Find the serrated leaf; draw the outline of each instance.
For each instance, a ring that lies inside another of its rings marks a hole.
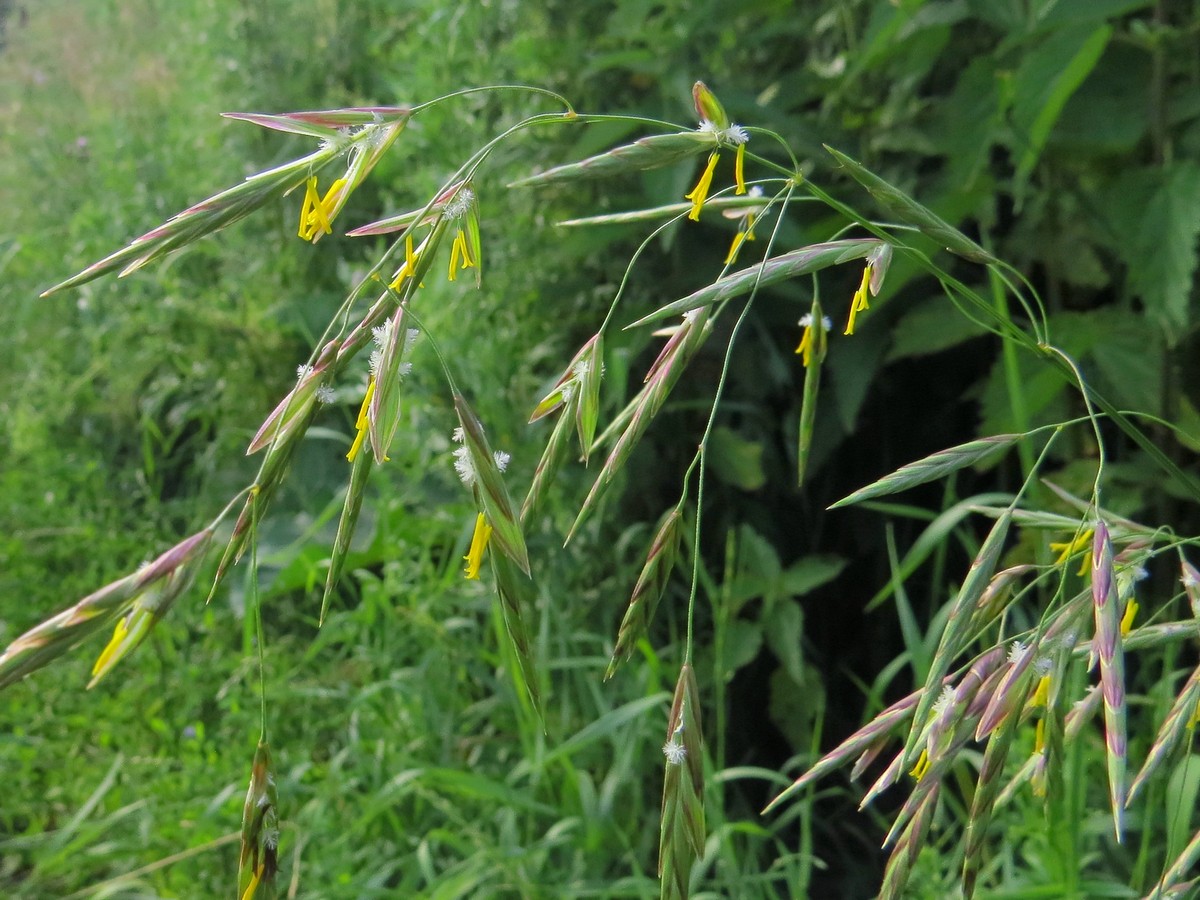
[[[743,491],[757,491],[766,484],[766,475],[762,463],[763,445],[759,442],[744,439],[730,428],[724,426],[715,428],[709,440],[708,459],[713,473],[723,481]]]
[[[734,620],[727,625],[723,641],[723,658],[719,661],[720,671],[727,680],[743,667],[753,661],[758,654],[763,644],[763,624],[744,620]]]
[[[1139,9],[1151,6],[1153,0],[1057,0],[1044,4],[1043,11],[1039,14],[1038,25],[1042,28],[1060,28],[1068,24],[1084,22],[1098,22]]]
[[[839,557],[827,555],[812,555],[803,557],[784,570],[780,577],[780,583],[783,593],[788,596],[802,596],[837,577],[845,567],[846,561]]]
[[[1200,452],[1200,411],[1185,397],[1180,397],[1174,423],[1178,430],[1175,435],[1187,447],[1194,452]]]
[[[856,430],[858,416],[874,383],[880,372],[887,347],[888,333],[882,329],[874,328],[859,329],[851,340],[840,342],[825,362],[831,377],[825,392],[830,400],[845,433],[850,434]]]
[[[1197,267],[1196,239],[1200,231],[1200,165],[1189,160],[1160,169],[1146,169],[1129,172],[1114,183],[1111,192],[1113,199],[1111,218],[1113,228],[1121,238],[1117,248],[1129,269],[1129,288],[1142,298],[1150,314],[1164,327],[1169,341],[1174,342],[1188,322],[1188,309],[1193,277]]]
[[[1095,310],[1089,313],[1110,326],[1100,330],[1087,358],[1103,377],[1102,390],[1124,408],[1159,414],[1163,394],[1164,350],[1161,332],[1143,317],[1127,310]]]
[[[768,645],[790,678],[797,685],[803,685],[804,677],[802,635],[803,631],[803,615],[800,605],[794,602],[776,604],[765,616],[765,632]]]
[[[936,480],[961,469],[983,461],[1016,443],[1023,436],[1018,434],[1004,434],[973,441],[935,453],[923,459],[907,464],[894,472],[832,504],[829,509],[843,507],[869,499],[900,492],[909,488]]]
[[[892,343],[885,361],[924,356],[936,353],[988,333],[986,328],[966,316],[956,314],[944,299],[935,297],[931,301],[920,304],[905,314],[891,329]]]
[[[1067,102],[1098,62],[1113,33],[1112,27],[1106,24],[1092,30],[1064,29],[1056,31],[1036,49],[1027,55],[1014,79],[1013,124],[1023,149],[1016,176],[1022,182],[1034,168],[1054,126]]]

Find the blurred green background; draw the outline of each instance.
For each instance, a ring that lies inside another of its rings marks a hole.
[[[1180,464],[1193,468],[1200,439],[1194,273],[1200,217],[1200,3],[1126,0],[870,0],[858,2],[495,2],[215,0],[0,0],[0,605],[2,643],[206,523],[256,471],[243,448],[381,243],[332,237],[312,248],[295,238],[296,196],[145,270],[39,300],[38,293],[204,196],[309,149],[306,140],[219,118],[218,113],[420,102],[471,85],[525,82],[563,92],[581,112],[632,113],[694,125],[689,89],[698,77],[715,89],[736,122],[773,128],[789,140],[809,178],[874,215],[869,199],[837,174],[820,144],[841,148],[957,224],[1032,279],[1046,300],[1054,337],[1119,404],[1176,423],[1183,439],[1149,426]],[[653,897],[665,704],[679,668],[686,583],[672,583],[643,653],[602,683],[614,634],[656,518],[678,498],[680,478],[703,428],[720,356],[699,357],[604,508],[569,548],[559,548],[588,480],[579,466],[564,472],[531,538],[541,581],[536,638],[550,693],[547,737],[524,720],[503,666],[490,593],[460,576],[474,513],[448,462],[453,411],[431,356],[417,359],[398,443],[372,485],[345,587],[321,632],[315,620],[358,399],[349,387],[318,424],[262,531],[268,718],[284,820],[281,893],[303,897]],[[976,435],[1025,429],[1079,412],[1061,378],[1001,352],[996,340],[949,310],[936,285],[899,261],[854,340],[833,342],[809,483],[794,488],[795,425],[803,374],[792,355],[810,285],[786,284],[763,296],[735,354],[706,514],[697,663],[712,761],[703,889],[718,897],[870,896],[878,883],[887,806],[861,815],[843,778],[766,819],[757,811],[821,749],[918,680],[925,630],[978,546],[973,523],[954,518],[909,581],[903,605],[864,606],[889,578],[888,546],[910,549],[944,505],[1018,483],[1016,461],[905,495],[885,521],[874,511],[823,512],[828,503],[903,463]],[[209,607],[194,589],[140,649],[92,692],[83,691],[97,642],[0,695],[0,892],[9,897],[217,897],[232,893],[241,805],[258,726],[257,664],[240,569]],[[693,166],[562,190],[508,191],[508,181],[633,136],[616,126],[524,134],[499,151],[478,183],[484,219],[485,287],[432,284],[425,315],[520,484],[531,473],[547,431],[523,425],[534,403],[600,321],[643,231],[553,228],[560,219],[680,200],[694,178]],[[546,102],[504,93],[461,99],[415,121],[338,220],[347,227],[421,204],[476,146]],[[1086,857],[1060,859],[1047,844],[1036,803],[1008,809],[988,890],[1051,894],[1072,866],[1116,897],[1146,875],[1096,827],[1080,840]],[[629,319],[715,278],[734,226],[709,218],[654,241],[630,280]],[[1197,513],[1115,434],[1108,499],[1114,511],[1195,532]],[[608,413],[649,360],[646,337],[629,335],[609,348]],[[1093,475],[1095,447],[1072,435],[1054,462],[1056,482],[1075,490]],[[843,222],[814,203],[781,232],[788,246],[828,238]],[[932,845],[913,896],[950,897],[957,861]],[[822,281],[823,297],[850,296],[858,275],[838,270]],[[959,277],[992,296],[980,268],[942,260]],[[1164,826],[1148,814],[1137,840],[1151,842]],[[1151,687],[1162,665],[1133,673]]]

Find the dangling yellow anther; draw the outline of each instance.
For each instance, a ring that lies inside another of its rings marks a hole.
[[[334,181],[323,198],[317,196],[317,176],[310,176],[306,183],[306,190],[300,217],[298,236],[305,240],[315,243],[321,235],[332,233],[331,220],[341,190],[348,183],[344,177]]]
[[[872,273],[872,265],[868,263],[865,269],[858,289],[853,296],[846,328],[844,334],[853,336],[857,314],[861,311],[869,309],[869,286]]]
[[[460,229],[455,236],[452,247],[449,267],[448,280],[455,281],[459,268],[464,269],[474,267],[475,263],[471,257],[464,231]]]
[[[927,750],[922,750],[921,754],[916,764],[910,772],[910,774],[918,783],[929,770],[931,763]]]
[[[491,536],[493,529],[487,522],[483,513],[478,513],[469,553],[463,558],[466,562],[465,577],[470,580],[478,580],[483,556]]]
[[[355,425],[357,432],[355,439],[346,456],[348,461],[353,462],[357,456],[364,442],[369,429],[368,409],[375,389],[375,378],[371,375]]]
[[[692,191],[685,195],[685,199],[692,201],[692,209],[687,217],[694,221],[698,221],[702,207],[708,195],[719,156],[718,151],[713,151],[710,155],[706,167]]]
[[[1120,633],[1122,637],[1127,636],[1131,630],[1134,619],[1139,608],[1139,604],[1131,597],[1128,601],[1120,623]]]

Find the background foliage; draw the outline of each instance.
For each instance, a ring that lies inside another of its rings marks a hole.
[[[1076,0],[661,3],[410,2],[45,2],[1,4],[0,227],[0,642],[184,535],[252,475],[242,451],[372,251],[347,239],[298,243],[292,205],[284,203],[131,278],[102,280],[44,301],[37,292],[213,190],[288,157],[295,145],[216,114],[420,101],[469,85],[518,81],[562,90],[580,109],[689,121],[689,85],[700,76],[717,89],[735,121],[775,128],[802,154],[809,176],[855,205],[870,204],[828,164],[822,142],[850,153],[1032,277],[1048,304],[1052,335],[1121,406],[1155,414],[1183,429],[1181,442],[1155,433],[1183,465],[1200,446],[1194,276],[1200,212],[1200,11],[1194,3]],[[544,568],[539,639],[552,690],[549,741],[524,721],[500,663],[490,597],[458,576],[472,517],[447,462],[452,414],[433,370],[414,372],[410,422],[374,490],[346,592],[318,634],[314,594],[336,516],[355,397],[342,397],[265,524],[268,692],[285,822],[284,866],[298,896],[654,896],[661,732],[677,659],[684,586],[672,586],[643,657],[601,683],[616,623],[654,521],[675,499],[719,361],[701,357],[625,477],[624,489],[569,550],[556,551],[586,477],[567,471],[536,540]],[[948,311],[937,286],[898,260],[860,333],[832,347],[811,475],[803,491],[791,487],[801,372],[792,355],[808,286],[784,285],[763,298],[737,355],[719,434],[705,545],[700,679],[715,773],[704,887],[721,896],[870,895],[882,829],[839,782],[775,817],[756,814],[801,762],[922,679],[928,629],[980,540],[971,521],[935,515],[968,496],[1012,488],[1026,459],[913,492],[886,511],[824,511],[827,504],[900,464],[977,435],[1024,429],[1078,413],[1065,382]],[[190,594],[116,678],[85,694],[86,652],[3,693],[0,766],[11,792],[0,814],[0,886],[8,896],[215,896],[227,891],[257,708],[251,632],[238,583],[206,609]],[[482,183],[488,287],[470,295],[446,289],[434,321],[482,415],[527,476],[544,433],[521,424],[543,385],[595,327],[638,234],[549,227],[562,218],[680,200],[695,172],[673,168],[585,190],[505,191],[513,177],[606,147],[626,133],[598,128],[514,143]],[[1049,840],[1036,803],[1009,806],[988,888],[1091,896],[1143,889],[1186,828],[1148,812],[1127,850],[1110,844],[1097,787],[1069,852]],[[421,202],[477,143],[528,110],[482,97],[448,107],[410,131],[342,215],[354,223]],[[718,220],[666,233],[635,273],[632,296],[647,309],[713,279],[733,229]],[[1117,435],[1107,499],[1112,510],[1196,532],[1195,515]],[[1082,437],[1063,444],[1053,480],[1071,490],[1091,479],[1095,449]],[[957,867],[934,843],[919,864],[926,897],[946,896]],[[820,211],[788,223],[787,241],[823,240],[842,223]],[[646,348],[635,338],[610,350],[609,385],[644,363]],[[868,601],[891,582],[893,546],[910,580],[869,612]],[[1155,680],[1188,661],[1167,657],[1140,673],[1151,708]],[[1104,762],[1094,740],[1080,748],[1080,781]],[[959,261],[944,264],[972,285],[982,270]],[[826,296],[854,290],[834,277],[821,284]]]

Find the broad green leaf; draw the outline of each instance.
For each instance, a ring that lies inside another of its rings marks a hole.
[[[1001,126],[1001,116],[995,58],[989,54],[977,56],[958,74],[954,91],[933,107],[929,132],[938,136],[938,151],[945,156],[947,166],[943,182],[952,194],[966,194],[970,187],[986,179],[980,177],[987,172],[990,152]]]
[[[1054,126],[1068,100],[1097,64],[1113,33],[1112,27],[1106,24],[1092,30],[1072,29],[1055,32],[1025,59],[1015,75],[1012,119],[1021,155],[1016,176],[1022,182],[1034,168]]]
[[[1125,408],[1154,413],[1160,413],[1163,393],[1164,347],[1161,331],[1143,317],[1129,310],[1096,310],[1091,313],[1099,322],[1110,326],[1099,330],[1096,342],[1085,359],[1102,377],[1102,387],[1113,400]]]
[[[1112,227],[1119,237],[1118,250],[1128,268],[1130,289],[1142,298],[1150,314],[1161,324],[1172,345],[1188,322],[1190,292],[1197,265],[1196,241],[1200,230],[1200,165],[1192,161],[1182,161],[1164,168],[1129,171],[1112,185],[1110,213]]]
[[[902,317],[891,329],[892,342],[885,361],[924,356],[936,353],[988,333],[986,329],[971,319],[957,313],[944,298],[935,297],[914,307]]]
[[[739,670],[754,660],[762,647],[764,627],[761,623],[744,620],[734,620],[728,624],[724,636],[718,639],[724,651],[719,662],[720,670],[724,678],[728,680]]]
[[[960,231],[899,189],[873,173],[852,158],[825,144],[825,149],[887,210],[903,221],[916,227],[948,250],[972,261],[985,264],[998,262],[995,257]]]
[[[1089,22],[1093,23],[1101,22],[1126,13],[1151,6],[1153,0],[1040,0],[1041,9],[1035,13],[1039,27],[1061,27],[1068,24]]]
[[[766,484],[766,475],[762,464],[763,446],[760,442],[744,439],[729,427],[715,428],[709,440],[707,459],[714,474],[723,481],[744,491],[757,491]]]
[[[791,676],[781,667],[772,674],[769,684],[768,715],[772,722],[786,738],[795,752],[810,751],[813,744],[813,731],[818,727],[825,703],[823,683],[818,674],[810,666],[799,689]]]
[[[855,431],[859,414],[876,378],[880,372],[889,334],[883,329],[871,327],[870,319],[860,317],[855,335],[849,338],[840,335],[840,323],[835,324],[835,342],[824,364],[829,373],[829,381],[822,384],[825,401],[832,400],[832,406],[845,433],[850,434]]]
[[[731,607],[729,614],[734,616],[748,600],[760,597],[766,598],[768,605],[776,594],[776,588],[782,571],[782,567],[775,547],[750,525],[744,524],[738,528],[736,537],[737,557],[735,570],[736,574],[725,586]]]
[[[1101,154],[1132,154],[1135,147],[1148,130],[1151,108],[1145,101],[1145,89],[1152,76],[1152,57],[1142,49],[1131,44],[1111,43],[1092,72],[1071,97],[1062,111],[1054,130],[1054,146],[1071,151],[1077,150],[1090,156]]]
[[[798,602],[777,603],[767,614],[764,621],[765,632],[768,645],[788,675],[796,685],[802,685],[804,681],[803,650],[802,642],[803,634],[803,613]]]
[[[1045,365],[1044,361],[1030,354],[1019,354],[1016,359],[1025,417],[1020,424],[1014,415],[1008,379],[1003,359],[998,356],[987,377],[978,390],[981,414],[979,431],[983,433],[1003,432],[1018,428],[1030,428],[1064,419],[1069,416],[1069,398],[1072,394],[1071,383],[1063,372]],[[1073,352],[1071,346],[1065,346],[1064,350],[1077,360],[1081,354]],[[1070,337],[1064,329],[1061,336]]]
[[[1200,412],[1187,397],[1180,397],[1174,423],[1177,428],[1176,435],[1183,444],[1194,452],[1200,452]]]
[[[834,509],[882,496],[900,492],[912,487],[942,478],[956,471],[988,459],[992,455],[1010,447],[1022,437],[1017,434],[1003,434],[970,442],[935,453],[925,458],[903,466],[894,472],[834,503],[829,508]]]
[[[827,555],[810,555],[800,559],[787,568],[782,574],[780,580],[783,595],[791,597],[803,596],[837,577],[845,569],[846,561],[839,557]]]

